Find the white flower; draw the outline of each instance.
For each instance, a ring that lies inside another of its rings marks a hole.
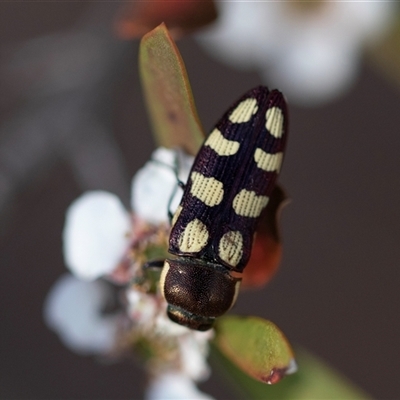
[[[121,259],[129,243],[130,217],[118,197],[110,193],[102,191],[92,191],[84,194],[73,202],[67,211],[63,237],[65,263],[74,274],[81,279],[92,280],[111,272]]]
[[[168,209],[170,198],[176,190],[176,192],[171,204],[171,211],[176,210],[182,196],[182,189],[177,187],[177,178],[186,183],[193,160],[193,157],[185,155],[179,151],[172,151],[165,148],[158,148],[152,155],[151,160],[144,165],[136,174],[132,181],[131,207],[138,215],[149,223],[158,224],[163,222],[167,222]],[[179,171],[176,177],[175,170]]]
[[[205,332],[191,331],[190,335],[186,335],[179,338],[180,353],[181,355],[182,371],[194,381],[203,381],[209,378],[210,373],[210,369],[206,361],[206,358],[208,354],[208,343],[213,335],[213,331],[211,330]]]
[[[165,335],[173,337],[177,337],[186,334],[192,330],[182,325],[180,325],[170,320],[167,316],[165,311],[156,316],[154,330],[155,334]]]
[[[114,347],[117,324],[117,316],[102,316],[101,311],[108,300],[111,293],[110,289],[105,282],[100,281],[90,282],[82,281],[69,274],[64,274],[56,283],[52,288],[46,299],[44,307],[44,317],[47,324],[50,328],[57,332],[65,346],[77,353],[86,354],[98,353],[103,354],[108,352]]]
[[[146,400],[177,400],[179,399],[184,400],[212,400],[212,397],[198,390],[198,389],[191,379],[185,375],[178,373],[170,373],[158,376],[151,382],[146,394]]]
[[[155,297],[131,288],[127,292],[128,308],[128,312],[132,320],[133,320],[138,324],[148,324],[153,321],[158,310],[158,306]]]
[[[200,41],[214,55],[241,68],[257,68],[268,85],[280,88],[291,101],[310,105],[329,100],[342,93],[354,79],[357,74],[362,47],[369,41],[375,40],[389,28],[395,4],[388,2],[321,2],[307,6],[283,2],[225,2],[221,1],[216,3],[220,10],[220,17],[216,24],[199,36]]]
[[[298,366],[295,359],[293,358],[292,358],[289,363],[287,370],[285,371],[285,375],[290,375],[296,373],[298,370]]]
[[[120,200],[114,194],[103,191],[92,191],[84,194],[74,201],[67,211],[63,237],[64,255],[65,263],[72,273],[81,279],[92,280],[112,273],[127,252],[132,239],[131,235],[133,228],[130,214],[124,207]],[[176,194],[171,205],[172,212],[176,209],[182,195],[182,190],[178,188],[177,178],[174,169],[179,170],[178,177],[185,182],[187,178],[193,158],[176,151],[160,148],[154,152],[151,160],[137,173],[132,182],[132,205],[134,213],[142,220],[153,224],[168,223],[168,206],[172,194],[176,189]],[[175,159],[179,160],[179,165],[175,168]]]
[[[143,336],[150,344],[164,340],[172,355],[168,358],[154,356],[152,374],[154,378],[148,392],[148,399],[212,399],[197,389],[194,382],[208,378],[210,371],[206,361],[209,341],[214,332],[197,332],[173,322],[166,315],[166,303],[159,293],[146,292],[154,283],[140,267],[146,260],[145,252],[146,246],[165,246],[168,221],[168,211],[174,212],[182,196],[182,190],[178,191],[178,179],[185,183],[194,159],[179,152],[161,148],[154,152],[152,158],[135,176],[132,183],[132,198],[133,218],[114,194],[100,191],[86,193],[76,200],[67,211],[66,222],[63,235],[65,261],[70,269],[81,281],[71,276],[64,277],[54,286],[47,299],[45,307],[45,317],[48,325],[59,334],[63,342],[74,351],[84,353],[106,353],[117,347],[118,338],[128,348]],[[124,300],[125,314],[102,317],[101,311],[109,294],[105,281],[86,282],[102,276],[112,279],[121,274],[129,278],[119,281],[127,284]]]

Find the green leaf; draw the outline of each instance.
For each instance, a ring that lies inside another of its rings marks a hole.
[[[224,354],[227,357],[246,373],[254,378],[266,383],[276,383],[285,375],[287,371],[295,367],[293,352],[287,340],[281,331],[272,322],[256,317],[225,316],[218,319],[215,326],[216,332],[215,343]]]
[[[159,145],[166,147],[180,147],[190,154],[196,154],[204,139],[204,132],[197,114],[190,85],[182,58],[165,25],[161,24],[142,38],[139,53],[139,66],[142,84],[155,136]]]
[[[276,400],[283,399],[297,400],[324,399],[339,399],[364,400],[372,398],[354,385],[346,378],[334,370],[321,360],[303,349],[296,349],[296,361],[298,365],[298,371],[294,374],[286,377],[276,385],[266,385],[251,378],[239,369],[218,350],[217,346],[213,346],[211,352],[211,362],[217,366],[220,372],[224,374],[237,394],[238,398],[245,398],[249,400],[272,399]]]

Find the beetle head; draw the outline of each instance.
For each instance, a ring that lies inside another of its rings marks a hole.
[[[203,331],[207,330],[211,328],[216,317],[221,316],[231,308],[235,303],[241,280],[240,278],[232,277],[227,269],[221,265],[210,263],[198,259],[188,258],[167,259],[164,265],[160,281],[161,289],[164,297],[168,303],[167,313],[170,319],[175,322],[193,329]]]

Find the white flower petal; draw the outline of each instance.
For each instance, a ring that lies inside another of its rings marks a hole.
[[[298,367],[295,359],[291,359],[289,363],[289,365],[286,371],[285,372],[286,375],[288,375],[296,373],[298,371]]]
[[[66,215],[66,220],[63,233],[64,256],[66,265],[75,275],[82,279],[92,280],[109,273],[117,266],[129,244],[129,239],[128,235],[131,229],[130,216],[116,195],[103,191],[92,191],[84,194],[74,201],[68,209]]]
[[[151,160],[146,163],[145,166],[138,171],[132,181],[132,192],[131,196],[132,208],[138,216],[150,223],[156,224],[168,222],[168,207],[172,194],[176,191],[174,198],[171,204],[171,212],[174,212],[178,205],[182,195],[182,191],[178,186],[177,178],[175,173],[176,165],[179,167],[178,176],[182,182],[186,182],[193,159],[192,157],[185,155],[181,152],[164,148],[159,148],[153,152]]]
[[[289,100],[307,105],[312,105],[332,99],[345,91],[355,79],[358,70],[361,51],[366,43],[376,39],[389,29],[393,20],[395,2],[322,2],[309,10],[297,8],[285,2],[225,2],[221,1],[216,3],[221,14],[219,20],[198,36],[201,43],[215,56],[238,67],[257,68],[264,78],[265,82],[282,90]]]
[[[183,373],[195,381],[203,381],[210,377],[210,369],[206,361],[206,358],[208,354],[208,337],[204,336],[205,340],[201,340],[202,336],[195,336],[193,333],[179,338],[179,342]]]
[[[167,315],[164,308],[161,313],[156,317],[154,331],[159,334],[167,336],[180,336],[186,334],[192,331],[186,327],[176,323],[170,320]]]
[[[255,3],[249,4],[245,2],[216,2],[219,9],[219,17],[217,21],[208,28],[202,31],[197,35],[197,39],[217,58],[230,63],[239,68],[246,68],[254,66],[257,62],[260,49],[260,41],[264,41],[264,45],[275,48],[276,44],[276,40],[269,40],[269,36],[263,34],[263,26],[270,26],[271,23],[274,24],[276,7],[271,3],[271,12],[265,13],[265,8],[263,4],[259,3]]]
[[[143,293],[131,288],[127,292],[127,298],[129,306],[129,314],[134,321],[139,324],[143,324],[150,323],[154,318],[156,314],[157,310],[157,302],[155,296],[150,295]]]
[[[177,373],[170,373],[159,376],[154,380],[151,383],[146,393],[146,399],[149,400],[211,400],[214,398],[198,390],[195,384],[187,376]]]
[[[110,289],[105,282],[100,281],[90,282],[82,281],[69,274],[64,274],[56,283],[52,288],[46,299],[44,306],[44,317],[47,325],[57,333],[65,346],[75,352],[83,354],[102,354],[111,350],[115,342],[115,338],[117,325],[115,316],[110,316],[106,317],[101,315],[101,310],[107,301],[110,295]]]
[[[287,53],[281,57],[281,62],[276,64],[263,74],[266,80],[273,81],[275,85],[281,89],[287,98],[291,101],[305,105],[315,105],[327,101],[343,92],[355,78],[358,68],[358,53],[354,50],[350,49],[347,51],[346,47],[336,43],[332,43],[328,44],[327,40],[320,40],[316,35],[313,39],[307,42],[308,46],[300,46],[294,47],[292,52]]]
[[[396,14],[394,2],[393,3],[385,1],[375,1],[371,2],[342,2],[335,7],[335,20],[332,19],[332,25],[334,22],[343,21],[342,25],[345,29],[348,36],[354,36],[359,41],[375,39],[385,32],[394,20]]]

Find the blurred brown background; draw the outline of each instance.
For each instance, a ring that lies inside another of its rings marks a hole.
[[[146,378],[139,366],[128,362],[106,365],[70,352],[45,325],[42,316],[43,302],[51,286],[65,270],[61,249],[61,234],[66,207],[84,190],[98,188],[116,192],[128,202],[129,179],[146,160],[154,147],[142,98],[137,67],[138,42],[120,42],[111,36],[111,21],[118,3],[37,3],[0,3],[1,99],[0,151],[1,229],[0,243],[1,303],[0,307],[1,339],[0,397],[6,399],[121,399],[142,397]],[[400,89],[364,62],[358,81],[346,96],[326,106],[310,109],[291,107],[290,140],[281,181],[293,200],[283,214],[284,262],[276,278],[262,291],[242,293],[234,312],[259,315],[272,320],[284,331],[292,342],[300,344],[322,357],[374,397],[381,399],[399,399],[400,275],[400,206]],[[199,113],[205,127],[209,130],[227,107],[246,90],[260,83],[258,75],[235,71],[214,61],[190,38],[178,43],[187,67]],[[39,36],[67,33],[68,41],[38,42],[32,50],[23,51],[21,43]],[[215,374],[202,388],[220,399],[229,396],[219,375]],[[57,78],[48,67],[65,49],[67,56],[61,63],[66,67]],[[90,32],[88,46],[75,53],[69,43],[83,43],[77,32]],[[96,38],[104,45],[97,54],[106,54],[107,66],[86,51],[99,45]],[[77,77],[74,64],[80,72],[80,57],[88,57],[89,73]],[[64,77],[77,79],[70,87],[62,87]]]

